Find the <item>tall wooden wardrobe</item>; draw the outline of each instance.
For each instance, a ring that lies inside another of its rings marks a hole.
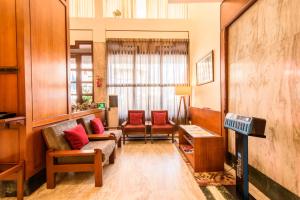
[[[17,128],[0,128],[0,163],[7,162],[16,162],[20,160],[25,160],[25,178],[27,183],[34,176],[44,169],[45,146],[42,138],[41,129],[49,124],[64,120],[69,119],[70,115],[68,73],[69,42],[68,29],[68,0],[0,0],[0,108],[0,112],[13,112],[20,116],[26,116],[25,126],[21,126]]]

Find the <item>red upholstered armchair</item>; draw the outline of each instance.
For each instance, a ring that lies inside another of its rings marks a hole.
[[[123,139],[123,144],[125,144],[125,136],[127,136],[131,134],[144,134],[144,139],[146,144],[146,135],[145,116],[145,111],[143,110],[129,110],[128,113],[128,120],[122,123]]]
[[[174,129],[175,123],[172,121],[168,119],[168,111],[166,110],[158,110],[156,111],[151,111],[151,121],[152,123],[150,136],[151,138],[151,143],[153,143],[153,140],[152,135],[155,134],[166,134],[169,136],[170,133],[172,136],[172,142],[174,142]]]

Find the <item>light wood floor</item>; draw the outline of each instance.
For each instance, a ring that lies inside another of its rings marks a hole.
[[[104,184],[102,188],[95,188],[93,174],[89,173],[82,173],[68,174],[61,179],[54,190],[47,190],[45,184],[30,196],[24,199],[37,199],[41,200],[56,199],[62,200],[66,199],[79,200],[85,199],[118,200],[156,200],[160,199],[165,200],[193,200],[206,199],[183,160],[180,156],[175,146],[168,141],[157,141],[153,144],[140,142],[130,142],[117,151],[117,159],[115,164],[104,167]]]

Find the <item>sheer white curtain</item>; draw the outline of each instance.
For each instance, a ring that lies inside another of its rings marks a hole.
[[[103,11],[104,17],[114,17],[113,12],[117,10],[121,10],[121,18],[138,18],[159,19],[188,19],[187,4],[181,3],[168,3],[168,0],[103,0]]]
[[[178,110],[179,97],[175,95],[175,86],[180,85],[188,85],[188,40],[129,40],[111,39],[107,41],[107,50],[108,54],[107,61],[108,77],[107,81],[108,87],[108,94],[116,94],[119,98],[119,108],[120,118],[123,119],[127,117],[127,113],[129,109],[141,109],[146,111],[146,116],[149,120],[151,110],[164,109],[168,110],[170,118],[174,118]]]
[[[91,18],[95,17],[95,0],[70,0],[70,6],[69,4],[70,10],[70,17],[87,18]]]

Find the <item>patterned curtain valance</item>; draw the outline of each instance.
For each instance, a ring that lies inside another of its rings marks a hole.
[[[108,39],[106,40],[107,48],[108,53],[115,54],[120,53],[127,54],[131,54],[135,53],[140,54],[182,54],[187,55],[188,53],[188,48],[189,40],[187,39],[125,39],[111,38],[113,39]]]

